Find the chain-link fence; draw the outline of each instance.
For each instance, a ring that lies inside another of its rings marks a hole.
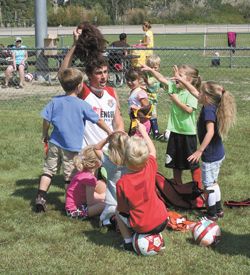
[[[161,57],[161,73],[167,77],[171,77],[172,73],[172,68],[174,64],[191,64],[199,69],[202,79],[209,80],[217,80],[226,85],[231,90],[248,91],[248,87],[250,82],[250,48],[232,48],[228,47],[206,48],[154,48],[153,52]],[[19,82],[19,74],[15,71],[7,89],[1,86],[0,99],[0,105],[16,108],[14,102],[27,106],[36,108],[34,103],[40,99],[44,102],[49,100],[52,96],[63,92],[58,81],[57,73],[63,59],[68,49],[63,48],[53,49],[32,49],[27,48],[29,57],[27,63],[28,65],[25,71],[25,86],[21,89],[17,89]],[[139,66],[140,62],[145,62],[142,57],[145,55],[145,49],[137,48],[127,48],[128,55],[123,55],[123,49],[115,48],[108,48],[107,52],[107,56],[109,64],[109,85],[115,86],[121,96],[122,103],[126,104],[128,94],[123,92],[129,90],[126,85],[125,76],[126,71],[132,66]],[[0,51],[0,72],[1,84],[4,85],[5,81],[5,71],[12,63],[10,49],[2,48]],[[83,69],[83,65],[80,60],[74,59],[72,65]]]

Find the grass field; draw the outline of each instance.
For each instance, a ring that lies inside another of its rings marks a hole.
[[[199,247],[193,243],[191,233],[183,233],[167,231],[163,233],[166,244],[166,250],[160,255],[153,257],[139,257],[134,254],[127,253],[120,249],[121,236],[114,232],[103,232],[98,227],[98,220],[80,222],[68,219],[64,213],[64,199],[63,178],[59,175],[55,177],[48,194],[48,212],[40,215],[34,213],[33,207],[43,163],[43,148],[40,140],[41,136],[42,122],[39,115],[40,111],[50,98],[51,94],[41,92],[39,86],[33,85],[28,88],[33,90],[33,94],[11,97],[7,101],[0,90],[0,116],[1,124],[0,131],[1,137],[0,144],[1,148],[0,169],[0,209],[1,223],[0,246],[0,273],[5,274],[121,274],[202,274],[206,273],[219,274],[249,274],[250,266],[250,212],[248,208],[231,209],[225,208],[225,217],[218,222],[222,232],[222,239],[220,243],[215,249]],[[171,75],[171,68],[173,64],[188,61],[197,65],[203,78],[217,80],[233,93],[236,99],[238,108],[237,123],[230,133],[228,138],[225,142],[226,157],[221,170],[219,181],[222,192],[223,200],[241,200],[249,197],[250,190],[249,186],[250,118],[250,69],[236,67],[231,69],[226,66],[219,68],[211,68],[207,66],[202,66],[204,59],[198,52],[187,52],[185,56],[179,52],[165,52],[161,52],[163,58],[162,71],[165,75]],[[170,106],[170,102],[164,94],[160,94],[158,113],[161,131],[165,129]],[[172,176],[171,171],[164,168],[164,154],[166,147],[166,142],[156,141],[159,170],[168,177]],[[118,90],[125,122],[128,128],[127,104],[128,89],[124,87]],[[61,90],[59,86],[41,87],[56,94]],[[199,213],[195,212],[183,212],[191,218],[196,219]],[[186,181],[190,180],[190,174],[185,171],[184,176]]]

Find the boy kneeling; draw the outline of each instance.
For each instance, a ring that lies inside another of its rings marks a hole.
[[[138,122],[138,129],[143,138],[135,136],[132,137],[128,140],[125,151],[125,164],[130,172],[122,176],[120,180],[117,183],[117,202],[118,202],[116,215],[119,228],[124,239],[124,249],[127,250],[133,251],[132,240],[132,236],[133,232],[144,234],[146,233],[153,234],[159,233],[165,229],[168,218],[168,213],[165,205],[159,198],[156,192],[155,182],[157,170],[156,154],[156,150],[153,143],[147,133],[144,125]]]

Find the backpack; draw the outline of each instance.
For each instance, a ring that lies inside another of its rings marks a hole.
[[[188,209],[198,209],[196,208],[202,209],[205,207],[201,206],[197,206],[196,202],[196,198],[200,197],[205,203],[205,200],[202,195],[203,195],[203,190],[199,188],[197,182],[193,181],[184,184],[178,185],[172,180],[166,178],[161,174],[157,171],[156,178],[156,190],[160,198],[165,204],[168,207],[170,207]]]

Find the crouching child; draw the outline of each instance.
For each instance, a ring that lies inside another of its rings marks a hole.
[[[123,175],[117,183],[117,207],[116,216],[118,225],[122,236],[124,240],[123,246],[125,250],[133,251],[132,240],[132,236],[134,232],[145,234],[157,234],[164,230],[166,226],[168,218],[168,213],[165,205],[159,198],[155,190],[155,182],[157,170],[156,154],[156,150],[153,143],[147,133],[145,126],[138,122],[137,129],[143,137],[133,136],[128,141],[125,150],[125,164],[129,170],[128,174]]]

